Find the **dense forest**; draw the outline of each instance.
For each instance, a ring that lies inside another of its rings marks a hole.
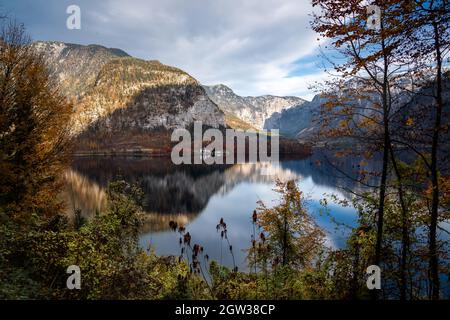
[[[331,141],[327,147],[341,157],[381,158],[379,170],[366,170],[362,163],[357,182],[367,187],[365,193],[354,193],[352,202],[335,199],[343,205],[356,207],[359,225],[353,229],[345,249],[331,249],[325,245],[325,236],[304,205],[304,195],[294,181],[276,182],[279,204],[274,207],[260,201],[247,216],[253,223],[247,255],[248,271],[225,267],[210,258],[201,244],[193,243],[188,227],[170,221],[170,228],[179,236],[180,256],[158,256],[152,249],[144,250],[137,244],[142,218],[140,207],[143,194],[139,188],[119,179],[108,186],[108,207],[90,220],[84,219],[76,209],[71,220],[64,211],[66,205],[60,195],[63,186],[62,175],[72,158],[71,116],[75,107],[65,97],[48,67],[45,57],[34,50],[23,26],[6,17],[1,19],[0,56],[0,299],[367,299],[436,300],[450,298],[450,261],[448,241],[450,214],[449,126],[450,88],[448,62],[450,47],[450,3],[445,0],[394,0],[372,1],[380,10],[378,26],[368,28],[372,14],[359,0],[312,0],[315,10],[311,27],[328,42],[323,52],[332,81],[316,86],[323,98],[317,122],[320,126],[319,136]],[[78,265],[82,271],[81,290],[67,290],[67,270],[69,265]],[[381,290],[368,290],[366,268],[376,264],[382,271]],[[222,219],[217,222],[217,235],[233,258],[234,251],[226,220]]]

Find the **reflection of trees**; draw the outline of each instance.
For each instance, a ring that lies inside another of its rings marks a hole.
[[[176,166],[171,163],[170,159],[159,158],[77,158],[73,164],[73,169],[94,181],[105,189],[109,182],[119,179],[124,179],[128,182],[139,186],[145,194],[142,205],[145,212],[160,214],[197,214],[203,210],[212,195],[216,193],[225,182],[223,173],[227,166]]]
[[[239,183],[248,182],[273,184],[274,180],[278,178],[283,181],[311,176],[315,184],[333,187],[343,185],[351,188],[351,180],[340,177],[324,162],[320,167],[314,161],[318,159],[314,157],[303,160],[297,160],[285,161],[278,165],[272,165],[268,163],[250,163],[231,165],[221,165],[207,166],[196,165],[174,166],[168,158],[78,158],[74,160],[72,168],[66,175],[70,192],[69,202],[72,207],[81,209],[84,216],[90,216],[97,210],[104,208],[106,200],[104,190],[109,182],[119,179],[124,179],[130,183],[137,184],[144,192],[143,206],[145,218],[145,229],[154,231],[166,229],[170,220],[186,224],[197,216],[207,205],[211,197],[216,194],[223,195],[229,192]],[[351,162],[347,161],[346,166],[352,166]]]
[[[370,174],[376,171],[377,160],[368,161],[361,158],[348,157],[335,157],[331,152],[321,151],[317,150],[310,158],[302,160],[293,160],[281,162],[281,165],[284,170],[290,170],[302,175],[304,178],[311,177],[312,181],[317,185],[334,188],[339,188],[343,195],[348,199],[352,198],[354,194],[361,194],[366,191],[369,191],[367,187],[375,184],[376,177]],[[364,174],[360,173],[364,170]],[[357,183],[359,181],[364,183]]]
[[[141,228],[141,232],[143,233],[163,231],[167,230],[169,227],[169,222],[174,221],[180,226],[184,226],[195,218],[197,214],[163,214],[152,212],[145,212],[142,217],[143,219],[143,225]]]
[[[73,170],[67,170],[64,176],[66,187],[62,195],[67,204],[66,210],[69,214],[73,214],[77,208],[79,209],[84,217],[92,217],[97,212],[103,211],[106,207],[106,194],[103,188],[86,176]]]

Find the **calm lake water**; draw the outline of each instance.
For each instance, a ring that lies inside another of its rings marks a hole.
[[[343,172],[350,174],[358,171],[358,161],[325,158],[322,153],[317,153],[307,159],[284,160],[275,165],[268,163],[253,163],[209,166],[205,165],[173,165],[169,159],[161,158],[75,158],[71,169],[66,175],[68,182],[68,195],[72,209],[79,208],[84,216],[89,217],[102,210],[106,204],[105,189],[109,182],[119,179],[138,184],[144,192],[143,206],[147,220],[140,237],[140,245],[145,248],[152,247],[158,255],[180,255],[179,234],[169,230],[169,221],[173,220],[186,227],[192,236],[192,243],[197,243],[203,246],[206,253],[212,258],[228,266],[232,266],[232,258],[227,249],[227,245],[216,231],[216,226],[222,217],[228,225],[228,239],[233,245],[236,263],[241,271],[247,269],[244,249],[250,247],[252,230],[251,216],[259,200],[270,206],[276,204],[279,195],[273,191],[275,178],[283,180],[296,179],[300,190],[304,193],[306,206],[327,235],[327,245],[334,247],[344,247],[351,228],[336,224],[334,220],[349,226],[355,225],[356,217],[354,209],[329,202],[326,212],[320,204],[320,199],[329,198],[332,193],[342,199],[351,199],[351,192],[358,188],[350,179],[344,178]]]

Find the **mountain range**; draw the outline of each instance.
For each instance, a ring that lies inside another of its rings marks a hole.
[[[60,85],[62,92],[73,102],[74,110],[71,126],[71,134],[78,139],[77,147],[78,151],[100,150],[110,150],[127,152],[133,150],[161,148],[170,140],[169,130],[178,127],[187,127],[195,121],[200,121],[207,126],[219,128],[225,126],[224,114],[208,97],[199,82],[182,70],[153,61],[147,61],[131,57],[122,50],[93,45],[86,46],[56,42],[35,42],[34,47],[47,58],[50,68]],[[159,137],[156,133],[150,137],[147,132],[160,132]]]
[[[307,101],[299,97],[287,96],[284,97],[268,95],[252,97],[243,97],[236,94],[228,87],[222,84],[211,86],[203,86],[203,87],[208,95],[226,115],[230,115],[242,120],[249,124],[254,128],[258,130],[276,128],[267,121],[274,113],[279,113],[292,107],[301,105]]]
[[[205,127],[223,128],[252,129],[258,130],[279,128],[278,121],[284,111],[297,108],[306,103],[304,99],[296,97],[281,97],[268,95],[255,97],[241,97],[224,85],[204,86],[187,73],[177,68],[163,64],[155,60],[148,61],[132,57],[123,50],[96,45],[82,45],[51,41],[39,41],[32,44],[35,49],[45,57],[50,69],[62,92],[73,104],[74,111],[70,126],[71,134],[77,139],[76,148],[79,153],[105,152],[124,153],[139,151],[154,153],[167,151],[172,130],[179,127],[190,128],[194,121],[201,121]]]
[[[318,139],[319,125],[316,120],[321,106],[327,100],[321,95],[316,95],[310,102],[298,97],[268,95],[253,97],[238,96],[232,89],[222,84],[210,86],[203,85],[183,70],[163,64],[155,60],[148,61],[132,57],[121,49],[109,48],[98,45],[82,45],[59,42],[45,42],[39,41],[32,44],[36,50],[46,57],[50,69],[58,83],[63,94],[73,103],[74,111],[70,126],[71,133],[76,141],[76,153],[148,153],[153,154],[170,153],[172,143],[170,137],[173,129],[181,127],[190,129],[195,121],[201,121],[205,127],[261,130],[266,129],[279,129],[280,135],[291,140],[283,139],[284,147],[280,148],[284,152],[295,149],[292,143],[310,144],[313,138]],[[357,104],[363,116],[370,111],[370,101],[353,99],[351,104]],[[337,94],[352,96],[353,86],[349,85],[347,89]],[[433,101],[426,101],[422,98],[413,105],[429,105]],[[400,111],[397,115],[400,129],[405,120]],[[446,77],[445,96],[449,96],[448,75]]]

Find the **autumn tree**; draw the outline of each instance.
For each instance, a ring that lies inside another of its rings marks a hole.
[[[317,226],[312,218],[306,210],[302,194],[298,189],[294,181],[285,182],[277,181],[275,191],[281,195],[280,203],[273,207],[267,207],[263,202],[259,202],[259,206],[256,211],[255,219],[262,233],[259,238],[264,244],[269,246],[268,259],[275,265],[302,267],[308,266],[312,261],[315,256],[322,247],[324,236],[323,231]]]
[[[376,230],[376,242],[373,263],[379,265],[381,260],[384,220],[390,163],[395,169],[396,163],[392,153],[391,128],[393,108],[395,101],[392,91],[398,78],[396,72],[404,62],[396,53],[396,48],[400,45],[401,39],[397,31],[400,27],[404,12],[403,7],[397,5],[399,1],[371,1],[370,4],[375,5],[380,9],[379,26],[370,26],[370,13],[367,9],[367,4],[360,1],[344,0],[337,1],[321,0],[314,0],[313,5],[319,8],[313,23],[313,29],[324,37],[330,39],[332,45],[339,53],[342,58],[343,63],[335,63],[333,67],[341,79],[338,83],[340,87],[331,89],[337,94],[332,94],[324,105],[326,111],[342,119],[338,124],[331,120],[334,127],[332,134],[340,136],[344,135],[352,139],[358,138],[367,147],[364,152],[375,153],[381,152],[381,170],[378,189],[378,200]],[[406,208],[401,198],[403,216],[406,217]],[[407,239],[404,239],[402,251],[406,252]],[[342,87],[346,88],[345,93],[354,92],[348,95],[342,95]],[[400,184],[399,194],[402,199],[403,193]],[[406,270],[403,270],[404,279]]]
[[[59,191],[58,182],[59,174],[66,159],[66,152],[68,145],[68,133],[67,126],[71,111],[71,107],[60,93],[52,78],[43,57],[37,53],[26,34],[22,25],[10,20],[3,20],[0,39],[0,170],[2,177],[0,184],[0,206],[9,213],[11,217],[20,222],[28,222],[33,213],[44,216],[54,214],[58,208],[57,196]]]
[[[400,220],[401,255],[399,266],[400,298],[405,299],[407,295],[407,278],[411,241],[418,221],[424,221],[420,217],[417,198],[426,188],[418,183],[423,177],[413,180],[408,165],[400,159],[405,154],[416,154],[427,168],[424,176],[430,176],[430,193],[429,242],[429,270],[432,286],[430,297],[439,298],[439,269],[436,234],[439,221],[439,198],[443,195],[439,191],[439,176],[443,168],[442,156],[438,156],[441,141],[446,130],[444,120],[444,92],[443,59],[448,52],[448,38],[449,10],[447,1],[411,1],[407,0],[371,1],[337,1],[317,0],[312,3],[319,8],[313,23],[314,30],[331,41],[331,45],[338,53],[337,63],[332,62],[338,80],[328,84],[330,89],[322,112],[324,126],[330,136],[346,137],[360,143],[363,154],[382,153],[382,162],[378,190],[378,205],[376,209],[376,242],[373,263],[380,264],[384,238],[383,229],[388,226],[388,238],[393,239],[398,238],[393,230]],[[397,190],[397,199],[392,197],[391,189]],[[371,25],[369,18],[374,18],[378,25]],[[380,11],[370,12],[368,4]],[[395,203],[400,207],[398,219]],[[421,103],[425,108],[418,108]],[[387,210],[391,216],[386,217]],[[431,104],[429,96],[433,97]]]
[[[447,173],[448,163],[445,159],[448,155],[448,149],[445,145],[444,141],[448,135],[448,115],[445,109],[449,101],[445,97],[449,89],[448,71],[445,75],[444,60],[450,49],[450,5],[447,1],[435,0],[431,1],[416,0],[412,1],[394,1],[389,5],[401,8],[401,26],[390,30],[391,35],[401,40],[393,53],[402,63],[402,68],[397,72],[399,81],[396,87],[396,95],[402,98],[393,112],[393,118],[394,128],[391,133],[391,141],[390,150],[392,161],[392,166],[398,180],[399,195],[401,204],[405,208],[405,193],[414,190],[416,197],[424,197],[429,203],[429,216],[424,218],[428,228],[430,290],[429,297],[438,300],[440,289],[438,237],[437,232],[440,223],[445,220],[445,208],[440,205],[441,199],[444,195],[440,190],[440,176]],[[400,156],[404,152],[414,154],[425,168],[422,177],[416,177],[415,182],[410,180],[408,174],[402,175]],[[401,260],[406,261],[406,251]],[[407,187],[408,191],[405,188],[405,181],[409,181]],[[430,186],[426,188],[419,181]],[[404,264],[401,269],[406,269]]]
[[[431,127],[431,141],[429,150],[430,154],[430,159],[425,161],[431,177],[431,206],[429,224],[429,265],[431,281],[431,292],[430,294],[433,299],[439,299],[440,291],[439,268],[439,263],[437,245],[437,231],[439,220],[440,200],[441,196],[440,191],[440,175],[442,172],[440,165],[441,161],[439,156],[442,141],[447,124],[444,123],[444,109],[445,105],[444,96],[445,85],[444,72],[444,57],[449,54],[450,46],[450,5],[448,1],[442,0],[425,1],[423,0],[414,0],[415,8],[413,18],[414,32],[410,38],[412,40],[407,52],[416,57],[420,57],[419,67],[423,62],[432,61],[429,67],[431,69],[432,93],[433,101],[428,112],[434,115],[434,120]]]

